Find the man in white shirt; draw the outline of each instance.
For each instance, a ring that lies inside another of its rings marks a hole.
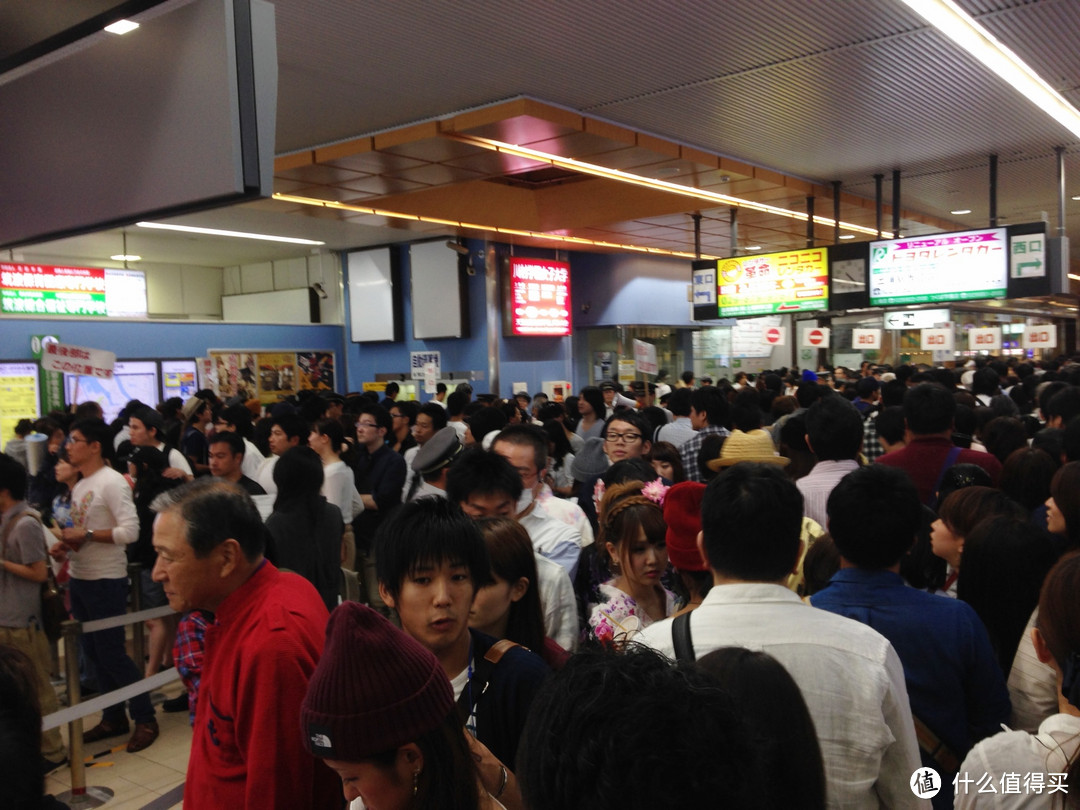
[[[474,448],[462,452],[450,468],[446,479],[448,499],[459,504],[466,514],[474,518],[493,516],[516,518],[529,533],[537,558],[538,584],[547,635],[565,649],[572,650],[576,647],[579,633],[577,609],[568,566],[576,566],[581,552],[576,536],[568,526],[543,514],[532,515],[536,507],[534,502],[523,515],[516,509],[523,490],[520,476],[506,460],[490,451]]]
[[[492,445],[492,451],[506,459],[517,471],[521,477],[523,486],[522,498],[517,505],[518,512],[523,514],[528,508],[530,502],[535,502],[550,516],[565,524],[578,534],[578,544],[582,548],[593,543],[594,537],[591,525],[583,510],[573,502],[557,497],[542,477],[547,467],[547,438],[541,429],[531,425],[510,425],[497,435]]]
[[[667,402],[667,407],[674,417],[672,422],[659,428],[656,441],[667,442],[679,449],[688,440],[694,436],[696,432],[690,417],[691,405],[691,389],[681,388],[672,392]]]
[[[796,485],[803,497],[805,516],[815,521],[823,528],[827,527],[826,505],[829,495],[842,478],[859,467],[858,457],[864,439],[864,428],[861,415],[849,401],[837,394],[826,394],[806,411],[806,442],[819,460],[807,475],[797,480]]]
[[[310,427],[305,420],[296,413],[286,412],[273,417],[268,442],[272,455],[262,463],[256,480],[263,488],[267,494],[276,495],[278,490],[273,478],[274,468],[281,454],[294,447],[307,445]]]
[[[251,432],[251,412],[244,404],[236,404],[224,408],[217,416],[214,424],[216,433],[227,432],[233,432],[239,434],[242,438],[245,449],[243,457],[242,468],[243,475],[251,479],[257,479],[261,468],[266,459],[258,448],[248,437]]]
[[[193,475],[189,462],[178,449],[167,446],[163,440],[164,428],[164,419],[154,408],[143,407],[130,416],[128,422],[129,438],[133,446],[147,446],[156,448],[167,455],[169,467],[163,472],[164,477],[192,479]]]
[[[818,735],[826,771],[827,807],[851,809],[930,807],[914,796],[908,782],[921,763],[902,668],[896,652],[884,637],[864,624],[808,606],[783,584],[799,558],[802,505],[798,490],[776,465],[740,463],[714,479],[705,491],[700,541],[715,582],[701,606],[685,616],[691,642],[681,657],[701,657],[719,647],[738,646],[769,653],[787,669],[803,693]],[[672,657],[677,657],[671,619],[648,626],[637,640]]]
[[[55,557],[67,552],[70,560],[70,590],[72,615],[84,622],[125,613],[128,590],[126,545],[138,540],[139,522],[129,485],[121,474],[106,465],[101,451],[109,439],[109,429],[101,419],[83,419],[73,425],[66,443],[70,462],[83,475],[72,491],[72,526],[62,529],[62,540],[49,551]],[[95,666],[101,692],[106,693],[141,680],[141,672],[126,652],[123,626],[84,635],[84,650]],[[151,745],[158,736],[158,726],[148,692],[131,698],[129,708],[135,727],[127,746],[129,752],[141,751]],[[129,733],[130,728],[121,703],[105,709],[100,723],[84,733],[84,742],[90,743]]]

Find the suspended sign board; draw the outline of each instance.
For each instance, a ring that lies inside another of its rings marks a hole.
[[[722,259],[717,262],[718,306],[718,317],[775,314],[802,311],[822,310],[828,307],[828,275],[827,252],[824,247],[804,250]]]
[[[882,330],[871,328],[856,328],[852,330],[852,349],[863,351],[872,350],[880,350],[882,339]]]
[[[0,262],[0,313],[52,316],[107,317],[147,317],[146,279],[143,271],[22,264]]]
[[[511,258],[509,264],[509,304],[510,334],[517,336],[567,336],[571,332],[570,267],[568,263],[526,258]]]
[[[968,331],[968,350],[973,351],[985,350],[988,351],[1000,351],[1002,348],[1002,331],[1000,327],[985,327],[983,328],[974,328]]]
[[[879,241],[870,243],[870,306],[879,306],[1005,298],[1008,275],[1008,244],[1005,228],[989,229]]]

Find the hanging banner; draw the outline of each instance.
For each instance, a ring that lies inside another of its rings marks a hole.
[[[829,348],[830,328],[812,327],[802,330],[802,339],[801,346],[804,348]]]
[[[882,341],[882,330],[870,328],[857,328],[852,330],[852,349],[863,351],[874,350],[880,350]]]
[[[770,346],[787,346],[787,328],[779,326],[768,326],[763,329],[762,336],[763,341]]]
[[[954,347],[954,330],[951,327],[947,328],[921,329],[921,350],[947,351],[952,351]]]
[[[656,375],[658,368],[655,345],[647,342],[635,339],[633,342],[634,346],[635,362],[635,370],[643,373]]]
[[[1031,327],[1027,327],[1024,332],[1023,341],[1023,349],[1043,349],[1056,348],[1057,344],[1057,335],[1055,326],[1047,324]]]
[[[974,328],[968,331],[968,349],[972,351],[982,350],[993,351],[998,351],[1002,349],[1002,331],[1000,327],[986,327],[984,328]]]

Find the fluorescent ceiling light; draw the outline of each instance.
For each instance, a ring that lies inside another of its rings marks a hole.
[[[856,237],[852,234],[843,234],[839,236],[840,241],[841,240],[850,240],[855,238]]]
[[[145,222],[135,223],[140,227],[208,235],[250,239],[297,244],[319,246],[326,242],[300,238],[217,229],[161,223]]]
[[[139,28],[139,23],[122,19],[104,27],[105,31],[118,35],[123,35]]]
[[[139,255],[127,254],[118,254],[110,256],[110,259],[114,261],[121,261],[134,262],[139,261],[143,258]]]
[[[762,249],[762,246],[758,245],[753,245],[749,246],[746,246],[744,249],[748,251],[758,251]]]
[[[693,253],[636,245],[624,244],[549,233],[507,228],[497,226],[466,222],[353,205],[345,203],[278,193],[274,193],[271,198],[281,201],[345,211],[386,218],[437,224],[465,230],[473,230],[494,233],[506,236],[518,236],[573,245],[590,246],[658,255],[663,255],[694,259],[715,259],[720,257],[703,254],[699,256]]]
[[[808,218],[808,213],[783,208],[681,184],[647,177],[586,162],[483,137],[450,133],[444,133],[444,137],[499,153],[509,154],[575,172],[711,202],[721,206],[743,208],[771,214],[805,222]],[[823,216],[813,216],[815,223],[831,227],[837,225],[842,229],[875,236],[879,233],[876,229],[836,220]],[[885,238],[892,238],[893,233],[884,233]]]
[[[1080,275],[1078,275],[1070,273],[1069,275],[1068,273],[1068,278],[1073,280],[1080,281]]]
[[[949,212],[953,215],[964,215],[972,213],[971,209],[956,209]]]
[[[1075,196],[1071,197],[1072,200],[1076,201],[1080,201],[1080,195]]]
[[[1080,138],[1080,112],[998,39],[951,0],[902,0],[910,7],[940,31],[1076,136]]]

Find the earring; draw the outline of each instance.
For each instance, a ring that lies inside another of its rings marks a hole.
[[[416,796],[418,792],[418,785],[421,772],[422,771],[418,770],[413,772],[413,795]]]

